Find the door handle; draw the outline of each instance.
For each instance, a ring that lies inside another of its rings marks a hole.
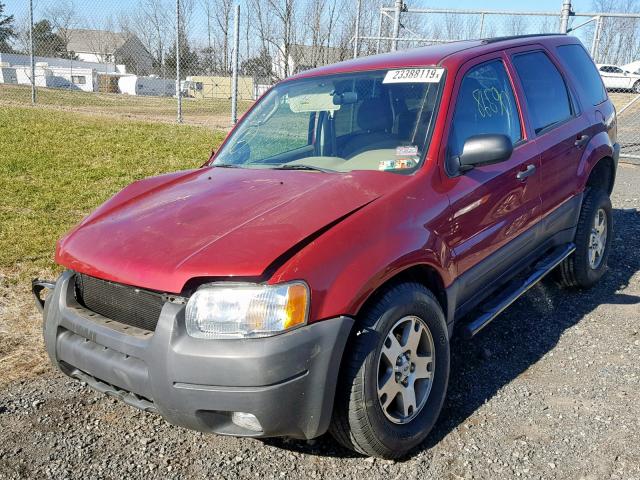
[[[535,165],[531,164],[527,166],[526,170],[518,172],[516,176],[517,179],[523,181],[528,177],[534,173],[535,173],[536,169]]]
[[[588,135],[580,135],[576,140],[574,144],[575,146],[580,148],[587,144],[589,142],[590,138]]]

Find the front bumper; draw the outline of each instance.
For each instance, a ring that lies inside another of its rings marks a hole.
[[[86,309],[75,300],[73,272],[64,272],[44,304],[44,333],[46,349],[54,365],[68,375],[86,382],[95,389],[120,398],[130,405],[160,414],[171,423],[195,430],[239,436],[313,438],[323,434],[328,429],[341,357],[354,320],[348,317],[340,317],[315,323],[290,332],[267,338],[228,340],[205,340],[188,337],[184,324],[184,305],[165,302],[155,332],[150,332],[119,324]],[[262,428],[260,432],[241,427],[232,422],[233,411],[254,414]]]

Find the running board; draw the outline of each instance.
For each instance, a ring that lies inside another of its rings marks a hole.
[[[575,244],[571,243],[556,248],[536,263],[531,272],[525,279],[508,284],[506,288],[492,297],[490,301],[480,307],[480,313],[478,317],[463,326],[461,332],[464,337],[468,339],[474,336],[521,296],[541,280],[564,260],[575,251]]]

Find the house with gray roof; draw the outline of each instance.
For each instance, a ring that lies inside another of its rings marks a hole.
[[[136,35],[125,32],[115,32],[104,30],[78,29],[69,29],[67,33],[68,43],[67,48],[68,52],[73,53],[82,61],[112,64],[125,64],[128,72],[144,75],[151,72],[153,65],[153,58]]]

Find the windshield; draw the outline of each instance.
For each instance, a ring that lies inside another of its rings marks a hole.
[[[235,130],[216,157],[213,165],[252,168],[310,169],[324,171],[381,170],[405,173],[415,170],[420,163],[434,118],[443,69],[437,68],[412,68],[336,75],[289,81],[276,86],[260,101]]]

